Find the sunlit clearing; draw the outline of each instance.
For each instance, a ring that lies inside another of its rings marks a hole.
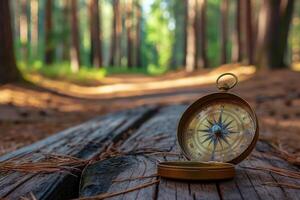
[[[36,84],[56,91],[60,93],[78,97],[84,97],[91,98],[96,97],[100,94],[102,98],[106,97],[102,95],[111,95],[120,97],[125,96],[135,95],[141,93],[154,90],[159,90],[179,88],[183,88],[191,86],[198,86],[215,83],[216,78],[221,74],[225,72],[231,72],[237,75],[240,81],[250,78],[256,71],[254,66],[237,66],[237,67],[230,65],[224,66],[212,71],[180,78],[176,79],[160,80],[151,81],[136,83],[120,83],[111,85],[107,85],[92,87],[79,86],[74,84],[46,79],[40,76],[31,76],[30,80]]]

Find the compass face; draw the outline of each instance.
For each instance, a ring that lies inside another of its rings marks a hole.
[[[231,94],[216,93],[205,97],[192,104],[184,114],[179,125],[178,139],[181,147],[186,156],[191,160],[203,161],[204,162],[210,161],[229,162],[236,160],[241,160],[239,157],[248,156],[244,153],[249,154],[249,148],[253,148],[257,138],[257,124],[255,115],[248,104],[240,98]]]

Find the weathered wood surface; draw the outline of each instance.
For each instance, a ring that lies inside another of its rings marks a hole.
[[[176,140],[176,130],[178,121],[186,106],[181,104],[167,107],[144,107],[103,116],[62,132],[51,137],[24,148],[0,157],[0,162],[14,158],[22,159],[29,158],[34,162],[41,159],[42,155],[48,153],[65,154],[87,159],[99,154],[105,150],[108,145],[115,144],[121,152],[154,151],[180,152]],[[117,192],[156,180],[156,177],[117,182],[115,180],[125,179],[151,175],[156,173],[156,163],[165,160],[180,159],[180,155],[164,155],[139,153],[139,154],[124,155],[108,159],[92,164],[85,169],[80,184],[78,178],[65,173],[38,174],[29,174],[13,172],[0,174],[0,197],[10,199],[17,199],[30,196],[31,191],[39,199],[70,199],[78,196],[85,197],[106,193]],[[249,158],[238,165],[236,177],[232,180],[217,182],[186,182],[161,179],[159,184],[154,185],[135,191],[110,198],[111,199],[205,199],[247,199],[251,200],[260,199],[300,199],[300,190],[264,185],[265,182],[279,182],[300,185],[300,181],[292,178],[285,177],[259,170],[253,170],[244,167],[273,166],[299,171],[299,169],[292,166],[274,154],[265,154],[271,150],[267,143],[259,142],[254,153]]]
[[[300,190],[264,185],[265,182],[286,183],[290,183],[300,185],[300,181],[292,178],[285,177],[261,170],[253,170],[246,167],[273,166],[298,171],[299,169],[289,164],[275,155],[265,154],[271,151],[270,145],[262,142],[258,142],[255,152],[244,161],[236,167],[237,172],[236,176],[233,180],[214,182],[186,182],[161,179],[159,184],[150,186],[142,189],[110,198],[111,199],[126,199],[130,200],[135,199],[205,199],[209,200],[220,199],[247,199],[251,200],[260,199],[300,199]],[[125,155],[105,160],[91,165],[84,171],[80,185],[79,196],[84,197],[97,195],[105,193],[117,192],[131,188],[146,183],[153,181],[158,178],[151,178],[130,180],[119,182],[114,180],[119,180],[151,175],[156,173],[156,163],[160,160],[169,160],[181,158],[168,155],[152,155],[148,154],[142,155]],[[144,150],[149,148],[162,151],[179,152],[176,142],[176,127],[181,114],[184,110],[186,106],[169,106],[161,109],[137,130],[121,145],[120,149],[126,152],[134,150]]]
[[[18,158],[21,162],[24,158],[34,161],[41,159],[44,154],[58,154],[75,156],[76,157],[86,159],[90,158],[102,152],[105,148],[108,145],[119,140],[129,132],[137,128],[155,112],[156,107],[141,107],[136,109],[124,111],[107,115],[102,117],[99,117],[81,125],[74,127],[50,137],[36,143],[0,157],[0,162],[2,162],[14,158]],[[75,177],[67,173],[55,173],[47,174],[37,173],[33,174],[14,172],[1,172],[0,177],[0,197],[7,199],[18,199],[21,197],[29,197],[31,192],[34,194],[37,199],[66,199],[78,196],[78,187],[80,176]]]

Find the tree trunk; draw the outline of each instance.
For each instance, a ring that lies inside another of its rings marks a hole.
[[[283,60],[286,52],[288,33],[293,11],[294,4],[294,0],[265,0],[262,6],[260,11],[258,36],[257,45],[257,65],[262,68],[282,68],[287,66],[287,63]]]
[[[36,58],[38,53],[38,4],[38,0],[32,0],[30,1],[31,5],[30,4],[31,12],[31,56],[29,57],[33,58]]]
[[[137,67],[141,67],[142,66],[141,57],[141,26],[142,16],[142,12],[140,2],[140,0],[137,0],[136,5],[136,18],[137,22],[136,27],[136,60],[135,62]]]
[[[20,41],[20,2],[18,1],[9,1],[11,2],[10,6],[11,4],[13,11],[11,15],[12,20],[14,25],[13,26],[13,30],[15,41]]]
[[[63,28],[64,35],[62,43],[62,60],[66,61],[70,61],[70,40],[69,35],[71,34],[70,27],[70,23],[66,23]],[[70,22],[70,0],[64,0],[63,5],[63,10],[62,8],[63,16],[64,21],[69,22]]]
[[[186,52],[185,48],[186,38],[186,0],[182,1],[175,1],[172,5],[172,14],[174,17],[175,24],[174,37],[174,42],[173,42],[171,62],[170,64],[173,69],[177,69],[179,67],[185,66],[185,61]]]
[[[244,38],[243,40],[244,42],[243,55],[246,57],[242,60],[248,65],[252,65],[253,63],[253,38],[252,11],[251,0],[242,0],[241,3],[242,17],[242,31],[244,34]]]
[[[195,61],[196,55],[196,40],[194,25],[195,25],[196,11],[195,13],[196,0],[188,0],[188,8],[187,25],[187,44],[186,63],[186,71],[191,72],[195,70],[196,68],[196,59]]]
[[[48,64],[52,64],[54,59],[54,47],[52,33],[53,24],[52,23],[52,18],[53,4],[52,0],[46,0],[45,7],[45,63]]]
[[[187,32],[188,16],[188,1],[190,0],[183,0],[184,4],[184,15],[183,32],[183,50],[184,54],[183,59],[183,66],[186,66],[187,64],[186,60],[187,56],[187,40],[188,42],[187,36]]]
[[[241,62],[242,58],[242,50],[241,33],[241,1],[239,0],[237,1],[236,2],[236,8],[235,25],[233,34],[232,55],[232,62],[237,63],[237,62]]]
[[[76,72],[79,71],[80,63],[80,54],[79,35],[78,25],[77,10],[77,0],[71,0],[71,46],[70,50],[71,68],[72,72]]]
[[[28,55],[28,37],[29,29],[28,25],[29,20],[28,11],[28,1],[26,0],[21,0],[21,6],[20,23],[20,36],[22,48],[21,54],[22,60],[23,58],[26,62],[27,61]]]
[[[92,65],[96,68],[98,68],[102,66],[102,42],[102,36],[100,28],[101,26],[101,22],[99,12],[99,1],[97,0],[90,0],[89,4],[90,14],[90,23],[91,43],[91,55]]]
[[[228,0],[221,0],[221,8],[220,6],[221,12],[221,57],[220,61],[222,65],[223,64],[227,63],[227,48],[228,30]]]
[[[197,0],[197,4],[196,9],[197,9],[196,16],[196,40],[197,44],[196,49],[196,64],[197,68],[201,68],[208,67],[206,51],[206,40],[207,42],[206,35],[206,0]]]
[[[13,37],[11,19],[10,11],[9,0],[1,0],[0,3],[0,11],[1,15],[0,20],[0,28],[1,26],[0,33],[0,84],[2,84],[17,81],[21,79],[21,76],[17,68],[15,59],[13,43]]]
[[[127,67],[132,67],[133,65],[133,50],[134,52],[133,45],[134,36],[133,33],[133,22],[132,17],[133,19],[132,4],[133,4],[132,0],[128,0],[126,3],[126,19],[127,43]]]
[[[121,40],[122,26],[122,22],[120,5],[120,1],[118,0],[113,0],[113,15],[112,34],[111,41],[110,54],[110,58],[109,62],[110,66],[120,66],[121,64]]]

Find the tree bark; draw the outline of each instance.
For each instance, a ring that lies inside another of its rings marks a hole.
[[[70,27],[70,23],[66,23],[63,28],[64,35],[62,43],[62,60],[66,61],[70,61],[70,39],[69,35],[71,34]],[[69,22],[70,22],[70,0],[64,0],[63,5],[63,10],[62,8],[63,16],[64,21]]]
[[[172,54],[171,61],[170,66],[171,64],[172,69],[176,69],[179,67],[185,66],[186,47],[186,6],[187,0],[182,0],[184,1],[174,1],[172,4],[172,14],[174,17],[175,25],[174,36],[174,40],[172,50]]]
[[[253,61],[253,34],[252,15],[252,11],[251,0],[242,0],[241,3],[242,17],[242,21],[241,19],[242,25],[242,31],[244,34],[244,40],[243,38],[244,43],[244,47],[243,54],[245,57],[243,60],[244,63],[248,65],[250,65],[254,64]]]
[[[184,54],[183,61],[183,66],[187,66],[186,57],[187,59],[187,32],[188,16],[188,0],[183,0],[184,4],[184,21],[183,25],[184,23],[183,30],[183,39],[184,37],[183,44],[183,50]]]
[[[134,52],[133,45],[134,36],[133,33],[133,19],[132,21],[133,15],[132,8],[133,2],[132,0],[128,0],[126,3],[126,22],[127,46],[127,67],[132,67],[133,65],[133,50]]]
[[[141,29],[142,13],[140,2],[140,0],[137,0],[136,3],[136,18],[137,22],[136,27],[136,60],[135,62],[137,67],[141,67],[142,66],[141,55],[141,34],[142,30]]]
[[[227,63],[227,49],[228,31],[228,0],[221,0],[221,4],[220,8],[221,12],[221,57],[220,61],[222,65],[223,64]]]
[[[13,36],[10,11],[9,0],[1,0],[0,3],[0,11],[1,15],[0,20],[0,70],[0,84],[2,84],[17,81],[22,79],[21,75],[17,68],[15,59],[13,43]]]
[[[188,0],[188,7],[187,25],[187,44],[186,63],[186,70],[187,72],[191,72],[195,70],[196,68],[196,59],[195,61],[196,55],[196,39],[194,26],[195,24],[196,13],[195,9],[196,5],[196,0]]]
[[[78,25],[77,8],[77,0],[71,0],[71,46],[70,50],[71,68],[72,72],[76,72],[79,71],[80,63],[80,54],[79,35]]]
[[[31,58],[36,58],[38,53],[38,4],[38,0],[32,0],[30,1],[31,17]]]
[[[206,52],[206,46],[207,48],[206,41],[207,41],[206,36],[206,0],[197,0],[197,4],[196,9],[197,10],[196,15],[196,40],[197,44],[196,49],[196,66],[197,68],[201,68],[208,67],[207,57]]]
[[[13,19],[11,19],[14,23],[13,22],[14,26],[13,24],[13,30],[15,41],[20,41],[20,2],[18,1],[11,1],[11,2],[10,6],[11,4],[13,11],[11,14],[11,18]]]
[[[258,35],[257,46],[257,65],[261,68],[282,68],[288,66],[284,59],[285,54],[286,54],[288,33],[293,11],[294,4],[294,0],[265,0],[260,10]]]
[[[52,64],[54,59],[54,47],[52,33],[53,24],[52,19],[53,4],[52,0],[46,0],[45,7],[45,63],[48,64]]]
[[[21,50],[22,60],[23,58],[26,62],[27,61],[28,55],[28,47],[29,23],[28,6],[29,6],[27,0],[21,0],[21,6],[20,23],[20,32],[21,46],[22,46]]]
[[[242,58],[242,50],[241,33],[241,1],[239,0],[237,1],[236,2],[236,8],[235,25],[233,34],[232,55],[232,62],[237,63],[237,62],[241,62]]]
[[[99,11],[99,1],[97,0],[90,0],[89,4],[90,16],[90,23],[91,43],[91,55],[92,65],[96,68],[98,68],[102,66],[102,34],[100,29],[101,25],[101,23]]]
[[[111,41],[110,54],[109,65],[112,66],[120,66],[121,64],[121,40],[122,26],[122,22],[120,5],[120,1],[118,0],[113,0],[113,15],[112,34]]]

